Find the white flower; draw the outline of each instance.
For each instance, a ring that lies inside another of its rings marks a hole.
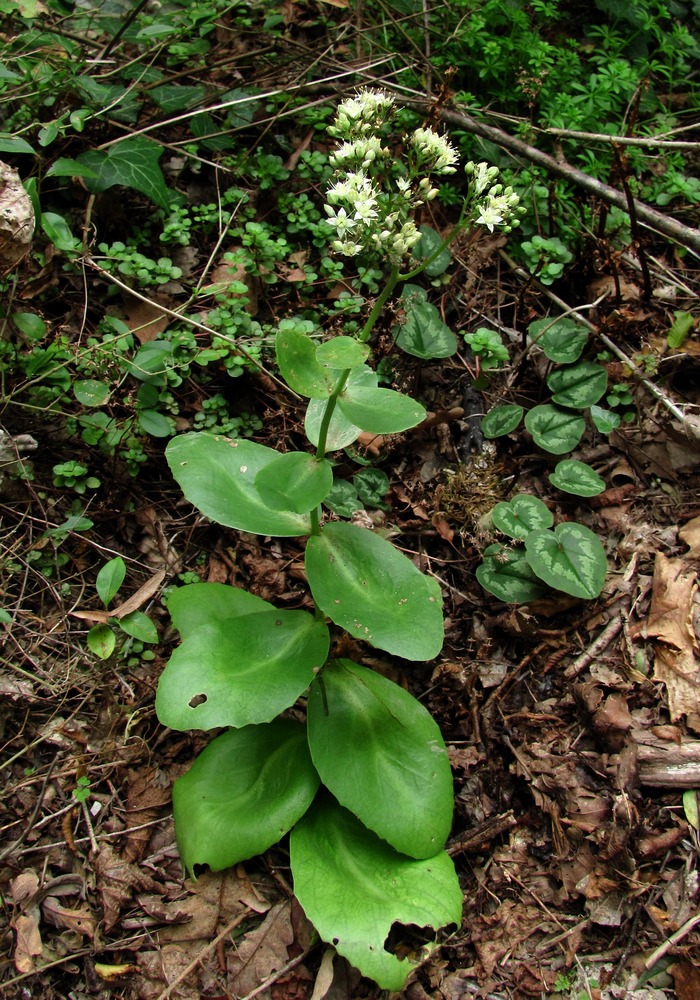
[[[382,145],[377,137],[372,136],[368,138],[357,139],[351,142],[344,142],[329,158],[331,165],[336,168],[358,164],[364,169],[368,168],[377,157],[388,155],[388,151]]]
[[[479,214],[476,219],[476,224],[485,226],[492,233],[495,226],[503,224],[504,220],[497,207],[486,201],[479,209]]]
[[[333,125],[329,126],[328,131],[332,136],[353,139],[377,133],[388,117],[392,109],[394,102],[393,98],[381,90],[362,89],[355,97],[346,99],[339,105]]]
[[[426,161],[425,165],[429,170],[442,174],[450,174],[455,172],[454,163],[458,162],[458,153],[448,140],[431,129],[418,127],[410,138],[411,143],[422,158]]]
[[[336,211],[329,205],[324,206],[326,212],[329,217],[328,222],[335,229],[338,236],[341,237],[356,227],[356,220],[349,217],[345,208],[341,208]]]
[[[350,241],[335,240],[331,244],[332,248],[337,252],[350,257],[355,256],[361,253],[363,248],[360,244]]]
[[[465,173],[472,178],[471,182],[474,194],[477,198],[492,185],[499,173],[498,168],[494,166],[490,166],[485,162],[475,163],[471,161],[465,165]]]

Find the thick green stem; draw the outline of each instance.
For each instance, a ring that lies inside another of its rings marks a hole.
[[[384,288],[376,300],[364,326],[357,339],[362,343],[366,343],[369,338],[385,304],[388,300],[401,277],[397,266],[393,266]]]

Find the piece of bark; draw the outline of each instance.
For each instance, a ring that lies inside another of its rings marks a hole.
[[[682,738],[679,744],[674,740],[663,740],[644,730],[635,729],[630,734],[630,738],[636,749],[638,771],[640,783],[646,786],[664,788],[700,788],[700,740]]]

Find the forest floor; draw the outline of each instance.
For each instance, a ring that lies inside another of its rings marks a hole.
[[[400,545],[442,584],[447,636],[441,656],[429,665],[406,665],[358,646],[355,655],[413,691],[438,720],[453,763],[456,803],[450,850],[465,894],[463,924],[437,944],[401,994],[406,1000],[540,997],[696,1000],[700,993],[699,875],[700,670],[700,436],[697,422],[680,420],[616,359],[606,363],[612,380],[630,380],[635,418],[607,437],[588,431],[576,455],[602,473],[608,488],[596,498],[556,500],[558,514],[592,528],[605,543],[609,572],[602,596],[591,602],[556,594],[524,606],[504,605],[481,589],[474,575],[487,539],[481,515],[517,491],[551,499],[546,459],[523,430],[488,444],[479,433],[478,418],[516,379],[518,392],[537,402],[544,378],[535,365],[514,364],[493,377],[483,397],[473,392],[467,360],[461,355],[434,363],[394,359],[395,385],[407,388],[441,419],[393,439],[367,441],[365,455],[386,472],[391,485],[382,518]],[[3,576],[4,605],[23,609],[4,629],[0,695],[0,731],[2,735],[0,993],[14,998],[151,1000],[213,998],[304,1000],[379,998],[383,993],[320,943],[292,895],[286,843],[235,869],[186,881],[178,856],[171,812],[171,786],[207,741],[204,735],[168,731],[155,719],[154,694],[159,675],[177,640],[164,607],[154,598],[146,606],[162,637],[153,660],[97,662],[85,646],[86,623],[68,612],[95,608],[94,568],[118,552],[126,559],[134,592],[164,572],[167,583],[189,570],[204,580],[240,585],[284,608],[305,606],[302,548],[296,540],[270,540],[213,526],[183,501],[156,441],[136,479],[108,460],[90,466],[104,484],[89,506],[91,532],[72,538],[69,562],[52,578],[32,569]],[[697,313],[697,270],[665,241],[649,237],[645,246],[654,259],[652,296],[646,300],[633,248],[595,276],[580,266],[557,292],[569,307],[599,301],[587,318],[631,358],[643,350],[659,359],[659,373],[649,379],[688,414],[700,405],[700,335],[696,326],[680,350],[669,351],[666,335],[676,308]],[[454,278],[435,295],[437,305],[460,304],[450,324],[464,331],[494,320],[516,358],[523,328],[556,307],[548,289],[511,266],[506,238],[487,235],[455,249]],[[35,480],[3,489],[4,548],[16,555],[49,544],[41,533],[55,522],[51,468],[74,455],[48,414],[28,414],[18,407],[2,416],[10,434],[31,433],[40,445],[31,456]],[[254,440],[283,450],[302,437],[303,409],[262,374],[247,372],[234,382],[237,406],[262,420]],[[18,293],[26,306],[49,285],[52,302],[63,301],[62,330],[79,328],[84,298],[99,299],[105,287],[96,273],[75,274],[48,259],[42,272],[27,265]],[[391,351],[391,312],[378,336]],[[148,204],[129,191],[129,209],[149,212]],[[83,590],[66,599],[63,582]],[[118,211],[107,198],[95,212]],[[213,176],[197,182],[214,190]]]

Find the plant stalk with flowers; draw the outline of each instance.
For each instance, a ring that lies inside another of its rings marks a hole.
[[[242,589],[210,582],[183,586],[171,595],[167,605],[182,641],[166,665],[157,690],[156,709],[162,723],[176,730],[225,728],[198,757],[172,790],[176,830],[182,861],[190,873],[203,864],[217,871],[262,853],[287,834],[295,894],[321,937],[384,989],[399,990],[422,955],[399,957],[385,946],[394,924],[438,929],[461,921],[461,892],[452,861],[443,848],[452,822],[453,795],[449,759],[439,728],[426,709],[403,688],[346,655],[331,653],[331,640],[345,635],[401,659],[418,663],[435,659],[443,644],[440,586],[386,539],[364,527],[325,517],[322,508],[335,482],[331,454],[352,444],[363,431],[384,435],[407,430],[424,420],[425,408],[409,396],[380,386],[370,360],[369,338],[394,290],[432,266],[459,231],[474,224],[506,229],[517,223],[517,196],[497,183],[495,167],[469,164],[470,191],[457,226],[418,262],[414,257],[423,235],[414,222],[415,209],[438,195],[432,178],[456,172],[457,153],[448,141],[427,127],[405,138],[403,158],[395,157],[386,140],[394,99],[380,91],[365,90],[340,105],[329,133],[339,142],[331,160],[337,173],[327,196],[326,215],[335,232],[331,249],[340,254],[386,260],[387,280],[357,337],[314,338],[302,322],[282,321],[275,340],[279,372],[291,390],[308,400],[304,425],[310,449],[281,453],[247,439],[229,439],[201,432],[181,435],[167,446],[168,462],[185,495],[207,518],[229,527],[266,536],[305,538],[305,567],[313,611],[280,609]]]

